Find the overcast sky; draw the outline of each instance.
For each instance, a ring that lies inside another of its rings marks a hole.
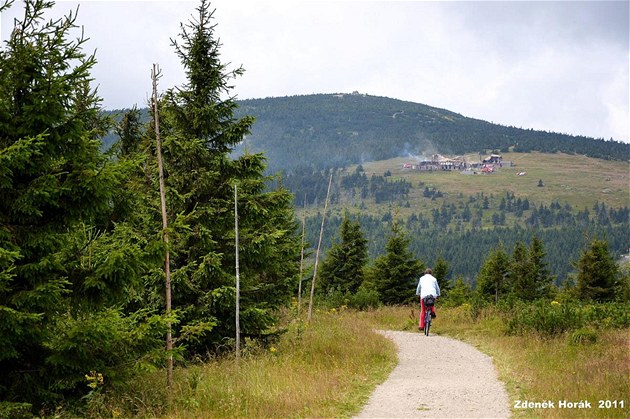
[[[317,93],[358,92],[412,101],[446,109],[468,116],[507,125],[629,142],[629,1],[562,1],[558,2],[474,1],[344,1],[214,0],[216,32],[222,43],[222,61],[245,67],[245,74],[234,81],[234,92],[240,99]],[[160,82],[161,90],[184,83],[183,71],[169,41],[180,33],[179,22],[188,22],[199,3],[186,1],[110,1],[81,1],[78,20],[90,40],[86,49],[96,51],[99,62],[93,71],[105,107],[109,109],[146,105],[151,88],[150,73],[152,63],[159,63],[164,75]],[[22,2],[18,0],[1,18],[1,34],[3,42],[10,35],[14,17],[22,15]],[[59,18],[76,7],[77,2],[59,1],[51,13]]]

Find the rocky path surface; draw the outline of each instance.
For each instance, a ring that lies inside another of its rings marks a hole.
[[[509,400],[503,384],[498,379],[491,358],[465,343],[452,339],[435,335],[425,336],[420,333],[393,331],[380,331],[398,345],[399,363],[386,381],[378,386],[357,418],[506,418],[510,416]]]

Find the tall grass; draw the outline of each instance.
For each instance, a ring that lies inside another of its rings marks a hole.
[[[169,405],[164,390],[164,377],[162,373],[148,374],[129,384],[127,388],[105,395],[91,404],[90,416],[112,417],[118,415],[124,417],[219,418],[324,417],[346,417],[358,412],[377,383],[383,381],[396,363],[395,347],[389,340],[373,332],[369,323],[348,312],[319,312],[310,326],[295,320],[287,331],[273,346],[261,347],[251,342],[240,362],[233,358],[216,359],[199,365],[176,369],[173,395]]]
[[[295,320],[288,326],[288,331],[273,346],[263,347],[250,342],[240,362],[233,358],[216,359],[196,365],[176,369],[174,391],[170,403],[166,397],[164,372],[147,374],[128,384],[127,388],[93,395],[86,417],[143,417],[194,418],[348,417],[358,412],[378,382],[382,382],[393,368],[396,361],[394,344],[381,335],[373,333],[373,329],[417,331],[418,307],[383,307],[372,311],[318,312],[310,326]],[[610,329],[569,330],[549,336],[527,332],[517,335],[508,335],[509,325],[504,313],[494,307],[475,309],[468,305],[454,308],[438,308],[438,315],[433,324],[432,331],[468,342],[493,357],[500,379],[505,382],[512,401],[523,400],[535,402],[553,401],[556,407],[544,409],[513,409],[514,417],[569,418],[630,417],[630,341],[628,328]],[[562,400],[573,402],[585,400],[593,406],[587,409],[561,409],[558,404]],[[617,401],[616,407],[598,409],[599,400]]]

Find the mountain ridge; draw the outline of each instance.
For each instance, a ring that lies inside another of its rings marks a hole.
[[[418,103],[385,97],[354,93],[317,94],[238,100],[239,107],[235,113],[235,118],[250,115],[257,119],[250,133],[236,151],[266,152],[271,170],[289,170],[302,166],[318,168],[341,167],[373,160],[383,160],[408,154],[419,155],[436,152],[444,154],[461,154],[491,150],[528,152],[535,151],[552,153],[563,152],[610,160],[626,160],[630,152],[630,144],[587,137],[500,125],[479,119],[467,117],[452,111]]]

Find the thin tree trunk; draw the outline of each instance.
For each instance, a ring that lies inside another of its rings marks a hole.
[[[302,220],[302,226],[301,249],[300,272],[299,278],[298,291],[298,296],[297,313],[298,317],[300,315],[301,305],[302,283],[303,273],[304,251],[305,229],[306,205],[306,195],[305,193],[304,202],[304,210]]]
[[[234,188],[235,233],[235,260],[236,282],[236,309],[235,315],[236,337],[236,356],[237,360],[240,359],[240,281],[239,258],[239,240],[238,217],[238,200],[237,187],[235,183]]]
[[[314,267],[313,279],[312,279],[310,296],[308,316],[307,320],[310,322],[312,317],[312,313],[317,271],[319,260],[324,227],[327,209],[333,174],[331,172],[328,186],[321,226],[319,239]]]
[[[153,64],[152,76],[153,92],[153,105],[157,154],[159,177],[159,183],[161,206],[163,234],[163,238],[165,245],[165,298],[167,322],[166,345],[166,350],[168,354],[167,363],[167,387],[170,395],[173,385],[173,359],[172,352],[173,348],[172,327],[170,319],[171,311],[171,286],[170,261],[169,240],[164,177],[163,170],[163,165],[161,149],[161,141],[159,127],[158,102],[157,89],[157,79],[161,76],[159,66]]]

